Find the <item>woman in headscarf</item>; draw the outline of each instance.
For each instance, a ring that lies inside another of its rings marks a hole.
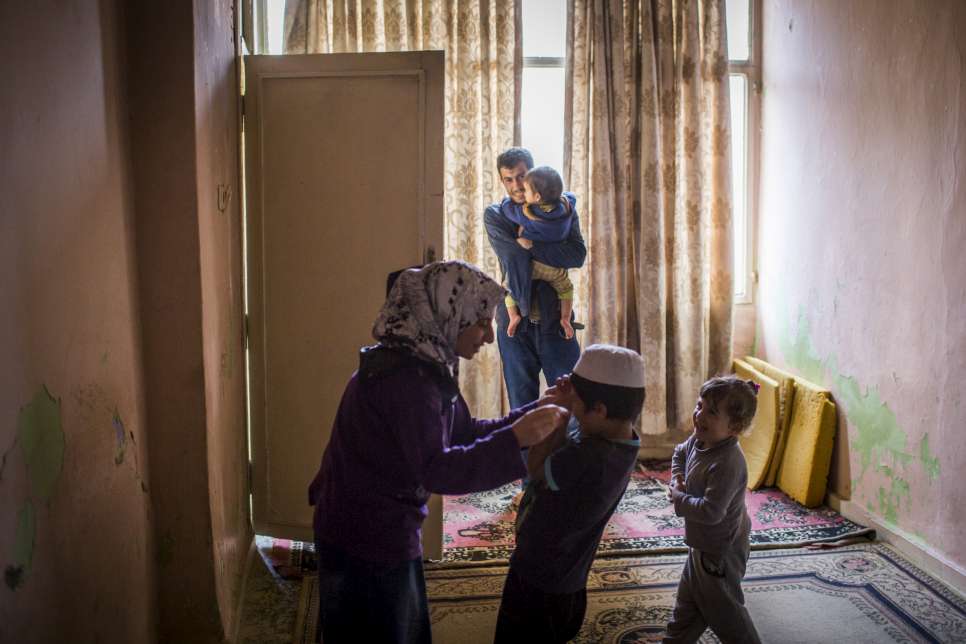
[[[457,386],[459,358],[472,359],[484,344],[493,343],[492,317],[505,289],[472,265],[452,260],[405,271],[399,276],[375,322],[372,334],[379,344],[361,349],[360,366],[346,387],[320,469],[309,489],[310,503],[315,504],[314,527],[319,569],[320,621],[325,644],[348,642],[431,642],[431,634],[422,564],[420,533],[430,493],[457,495],[490,489],[521,477],[526,473],[519,450],[534,444],[567,421],[567,412],[542,399],[495,420],[474,420]]]

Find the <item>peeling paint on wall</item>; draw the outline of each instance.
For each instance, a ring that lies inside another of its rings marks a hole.
[[[112,425],[115,431],[116,448],[114,461],[115,465],[119,465],[123,463],[125,454],[126,444],[126,435],[124,425],[115,407],[112,418]]]
[[[940,473],[940,466],[938,457],[931,456],[929,445],[929,436],[927,432],[920,441],[920,459],[923,465],[924,470],[931,480],[938,480]]]
[[[35,512],[32,504],[28,499],[18,513],[13,555],[13,564],[6,566],[4,573],[4,580],[9,590],[17,590],[24,582],[26,575],[30,568],[32,561],[36,530],[36,521]]]
[[[893,524],[898,523],[898,514],[902,500],[905,500],[906,510],[911,505],[910,488],[909,483],[887,466],[882,466],[876,469],[892,482],[888,490],[881,485],[878,489],[878,510],[880,515]]]
[[[859,453],[861,468],[856,483],[861,480],[870,465],[876,464],[876,470],[882,471],[882,460],[888,458],[893,466],[900,464],[906,466],[914,459],[906,450],[908,436],[899,425],[893,412],[886,404],[875,389],[866,388],[864,394],[855,379],[838,376],[836,380],[836,398],[843,401],[846,406],[850,428],[854,429],[850,437],[850,451]]]
[[[18,513],[11,563],[4,568],[4,581],[9,589],[15,590],[23,584],[30,570],[34,552],[37,519],[34,501],[48,503],[55,489],[63,469],[65,442],[60,416],[60,401],[55,399],[43,385],[27,405],[21,408],[19,415],[15,443],[19,444],[29,480],[29,491]],[[7,462],[4,454],[4,467]]]
[[[104,390],[97,382],[76,387],[71,394],[77,406],[75,422],[85,427],[88,431],[100,434],[105,431],[109,431],[113,447],[113,461],[115,466],[128,465],[143,492],[147,493],[147,487],[140,470],[135,432],[126,424],[116,403],[114,397]]]
[[[889,485],[878,486],[875,501],[866,498],[866,507],[871,512],[876,512],[889,522],[897,525],[900,511],[911,507],[911,489],[905,471],[918,461],[931,481],[938,479],[940,472],[939,459],[931,452],[926,434],[920,442],[918,454],[910,451],[908,434],[899,424],[894,413],[884,401],[876,388],[862,385],[853,377],[838,373],[834,355],[823,361],[811,345],[808,320],[800,307],[796,333],[792,334],[786,321],[778,344],[786,361],[792,369],[805,378],[831,387],[836,401],[845,414],[850,431],[849,440],[849,451],[858,457],[860,471],[852,481],[852,489],[859,492],[859,485],[870,468],[885,478]]]
[[[44,502],[49,501],[63,468],[65,441],[60,419],[60,402],[52,397],[44,385],[35,395],[31,402],[21,409],[18,421],[18,439],[29,474],[31,497]]]
[[[36,519],[34,507],[30,500],[26,500],[18,513],[13,559],[15,566],[21,568],[25,573],[29,571],[32,563],[36,530]]]

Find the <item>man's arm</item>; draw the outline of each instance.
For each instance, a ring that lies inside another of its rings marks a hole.
[[[516,302],[521,315],[528,316],[530,307],[530,295],[531,256],[529,251],[521,247],[517,242],[517,225],[501,213],[499,204],[493,204],[484,211],[484,223],[490,243],[499,260],[510,294]]]
[[[498,244],[508,243],[518,248],[520,247],[516,244],[517,230],[517,225],[506,217],[500,211],[500,204],[494,204],[486,208],[484,215],[484,224],[490,241],[493,246],[495,251],[499,254]]]

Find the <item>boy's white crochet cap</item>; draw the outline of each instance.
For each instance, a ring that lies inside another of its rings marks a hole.
[[[584,349],[572,372],[587,380],[603,384],[635,388],[641,388],[645,386],[645,367],[643,357],[635,351],[627,348],[606,344],[594,344]]]

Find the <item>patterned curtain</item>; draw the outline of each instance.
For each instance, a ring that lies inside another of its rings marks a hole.
[[[286,53],[348,53],[423,50],[445,50],[445,246],[442,257],[469,261],[499,280],[499,266],[487,240],[481,217],[485,206],[505,196],[495,169],[496,155],[513,144],[521,58],[517,44],[516,0],[287,0],[284,31]],[[495,344],[486,347],[475,359],[461,366],[461,389],[475,414],[486,418],[500,415],[504,397],[498,350]]]
[[[568,45],[565,160],[567,183],[580,199],[588,247],[587,270],[580,271],[576,299],[579,316],[590,321],[582,343],[611,342],[638,349],[645,358],[648,390],[641,430],[648,435],[690,429],[690,416],[699,387],[708,376],[730,370],[733,292],[730,163],[730,129],[724,0],[571,0]]]

